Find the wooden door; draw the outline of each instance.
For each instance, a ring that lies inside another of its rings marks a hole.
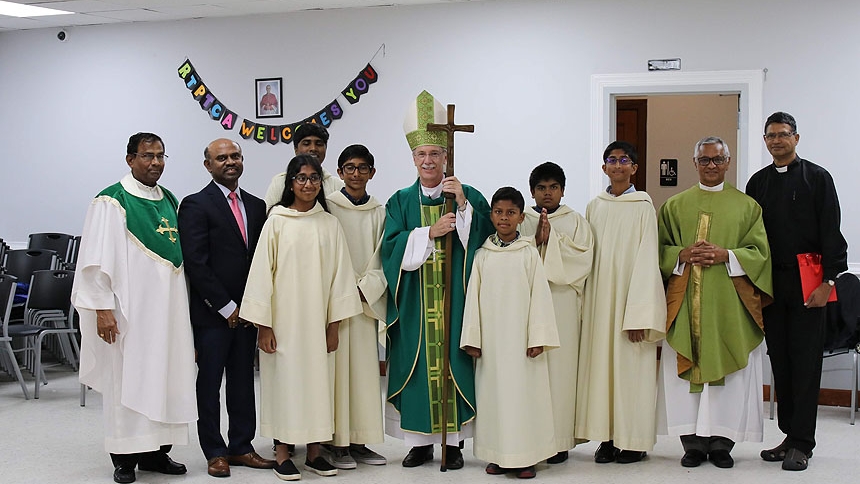
[[[637,191],[646,191],[646,185],[647,161],[646,157],[647,149],[647,99],[628,100],[619,98],[616,103],[616,140],[628,142],[636,148],[638,156],[638,168],[631,180]]]

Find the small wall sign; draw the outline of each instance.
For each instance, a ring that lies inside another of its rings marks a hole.
[[[678,159],[660,159],[660,186],[677,186],[677,181]]]

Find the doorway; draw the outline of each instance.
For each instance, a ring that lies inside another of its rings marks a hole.
[[[618,97],[669,94],[740,93],[738,116],[738,147],[733,157],[737,172],[736,180],[741,189],[752,174],[764,165],[763,148],[759,134],[763,125],[763,72],[759,70],[741,71],[687,72],[654,72],[650,73],[591,75],[591,126],[590,159],[599,160],[606,145],[616,137],[616,106]],[[608,185],[608,180],[598,164],[590,164],[589,197],[597,196]]]
[[[732,157],[732,162],[726,175],[726,182],[737,187],[737,182],[738,106],[740,101],[738,93],[666,94],[630,97],[617,96],[616,139],[631,143],[637,150],[639,157],[639,166],[634,184],[638,191],[648,191],[655,208],[659,208],[668,198],[698,183],[698,174],[691,160],[695,142],[706,136],[718,136],[726,142]],[[672,166],[672,176],[665,178],[664,166],[668,171],[668,166]]]

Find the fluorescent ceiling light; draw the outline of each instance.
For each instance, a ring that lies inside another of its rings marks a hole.
[[[0,15],[19,17],[32,17],[58,15],[73,14],[74,12],[65,11],[30,5],[21,4],[0,0]]]

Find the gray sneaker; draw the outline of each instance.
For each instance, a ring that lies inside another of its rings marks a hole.
[[[384,465],[388,463],[385,457],[375,452],[363,445],[355,444],[351,444],[349,448],[349,452],[351,455],[355,462],[371,465]]]
[[[329,461],[335,468],[342,469],[355,469],[357,466],[356,462],[350,454],[350,449],[346,447],[336,447],[332,446],[329,450]]]

